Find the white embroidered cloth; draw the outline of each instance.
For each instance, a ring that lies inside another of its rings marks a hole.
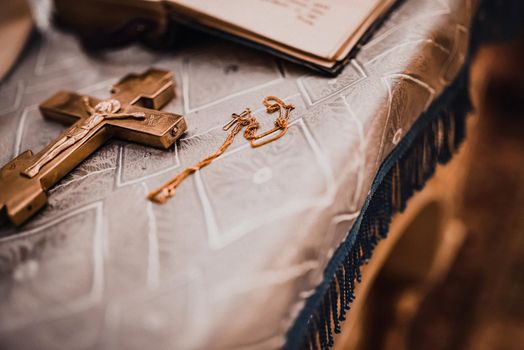
[[[142,349],[278,348],[284,344],[285,336],[309,296],[322,279],[322,271],[359,213],[379,165],[425,109],[455,77],[464,61],[475,0],[407,0],[390,18],[337,78],[326,78],[252,50],[214,39],[172,52],[160,53],[133,47],[93,57],[83,52],[74,36],[57,31],[37,12],[40,30],[13,71],[0,86],[0,166],[28,148],[37,151],[52,140],[65,127],[41,118],[37,105],[58,90],[67,89],[107,99],[110,85],[129,72],[141,72],[151,66],[172,70],[175,75],[178,97],[164,109],[186,115],[190,131],[168,152],[123,142],[112,142],[103,147],[49,191],[49,205],[20,229],[0,230],[0,348],[79,349],[107,348]],[[164,205],[155,205],[145,199],[146,193],[217,148],[227,135],[221,128],[233,114],[251,106],[263,122],[262,130],[272,127],[273,119],[265,115],[260,101],[267,95],[276,95],[295,105],[289,133],[277,142],[253,150],[240,136],[224,155],[181,185],[174,198]],[[46,2],[37,2],[36,10],[46,9]]]

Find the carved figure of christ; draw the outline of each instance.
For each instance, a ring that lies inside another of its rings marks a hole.
[[[44,117],[73,125],[41,151],[35,155],[29,150],[24,152],[0,169],[0,224],[6,219],[19,226],[47,203],[46,191],[109,139],[116,138],[160,148],[169,148],[187,129],[185,120],[182,116],[157,110],[174,97],[174,83],[169,72],[155,69],[151,69],[145,73],[128,75],[113,86],[111,99],[102,100],[69,92],[59,92],[41,104],[40,109]]]

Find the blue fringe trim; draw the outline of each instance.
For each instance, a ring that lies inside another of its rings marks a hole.
[[[459,146],[464,137],[466,116],[470,109],[467,86],[467,66],[465,66],[455,80],[421,117],[415,123],[407,134],[382,164],[372,185],[371,190],[360,214],[348,235],[348,239],[338,248],[325,270],[323,283],[318,286],[315,294],[309,299],[294,325],[288,334],[287,349],[327,349],[333,346],[333,335],[341,331],[340,323],[345,320],[345,315],[354,299],[355,283],[361,281],[360,269],[370,258],[375,247],[380,240],[386,237],[391,219],[398,212],[403,211],[409,198],[424,186],[425,182],[433,173],[438,163],[445,163],[450,159],[452,154]]]
[[[424,186],[425,182],[433,173],[438,163],[445,163],[450,159],[452,154],[459,146],[464,137],[466,115],[471,110],[467,91],[467,70],[463,69],[455,81],[415,123],[407,134],[382,164],[373,183],[370,193],[357,220],[349,233],[348,238],[337,250],[325,270],[323,283],[318,286],[314,295],[308,299],[305,306],[288,335],[286,349],[328,349],[333,346],[334,333],[341,332],[341,324],[354,299],[355,283],[361,281],[361,268],[371,257],[373,250],[380,240],[386,237],[391,219],[398,212],[403,211],[409,198]]]
[[[422,188],[439,163],[446,163],[457,149],[464,137],[466,116],[471,109],[467,86],[468,82],[469,62],[481,43],[510,40],[524,29],[524,0],[481,0],[478,10],[472,25],[471,37],[469,51],[465,64],[455,80],[432,104],[428,110],[417,120],[407,134],[381,165],[359,216],[348,234],[348,238],[338,248],[324,271],[324,280],[309,299],[288,334],[284,349],[328,349],[333,346],[333,335],[341,331],[341,324],[354,299],[355,283],[361,280],[360,268],[368,261],[378,241],[386,237],[391,219],[393,215],[404,210],[408,200],[414,193]]]

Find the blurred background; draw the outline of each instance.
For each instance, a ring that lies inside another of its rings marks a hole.
[[[411,199],[405,212],[394,219],[388,239],[380,243],[376,254],[366,268],[354,306],[337,345],[336,349],[523,349],[524,340],[524,72],[521,67],[524,60],[524,36],[522,32],[518,37],[502,43],[483,45],[476,55],[471,68],[470,88],[474,111],[469,117],[467,137],[459,152],[447,165],[439,167],[436,173],[423,190]]]

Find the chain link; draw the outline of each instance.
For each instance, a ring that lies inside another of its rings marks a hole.
[[[148,199],[156,203],[161,204],[165,203],[168,199],[174,196],[176,188],[188,177],[195,172],[203,168],[211,163],[225,152],[233,142],[238,133],[244,129],[244,138],[249,141],[253,148],[262,146],[277,140],[286,134],[289,126],[289,117],[290,113],[295,107],[274,96],[267,96],[262,102],[266,108],[266,113],[271,114],[278,112],[278,116],[275,120],[273,128],[267,131],[257,135],[256,133],[260,127],[258,120],[252,115],[251,111],[248,107],[240,114],[232,114],[232,120],[223,127],[223,131],[231,130],[222,145],[212,154],[192,166],[188,167],[163,185],[148,194]],[[278,133],[271,137],[267,137],[273,133]],[[256,141],[262,139],[262,141]]]

